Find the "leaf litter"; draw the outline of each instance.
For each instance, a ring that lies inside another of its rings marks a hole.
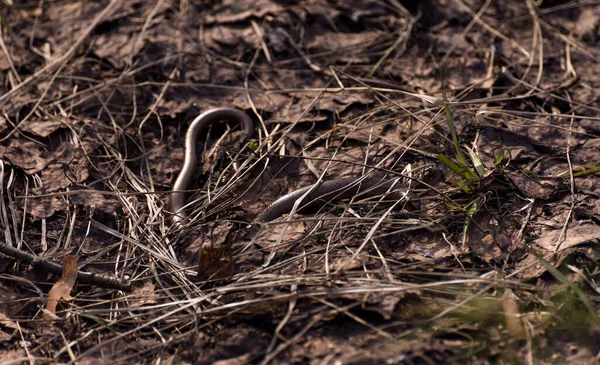
[[[1,29],[0,158],[3,162],[0,225],[4,239],[1,277],[0,328],[5,345],[0,360],[53,358],[57,361],[235,363],[529,363],[594,363],[599,357],[594,311],[598,312],[598,174],[600,135],[598,126],[599,50],[596,46],[600,7],[593,2],[531,2],[496,4],[486,1],[339,1],[179,3],[112,0],[91,4],[76,0],[58,3],[9,2],[0,9]],[[167,198],[183,157],[183,137],[190,120],[203,110],[224,105],[241,108],[257,122],[256,139],[240,151],[234,126],[214,126],[204,149],[202,170],[190,199],[190,222],[184,231],[170,226]],[[322,206],[260,227],[252,220],[279,196],[322,179],[350,176],[386,176],[400,179],[409,200],[400,204],[387,197],[324,202]],[[111,289],[102,282],[74,284],[75,263],[55,290],[29,267],[37,256],[52,262],[76,253],[88,275],[131,282],[132,292]],[[73,284],[78,293],[66,316],[45,327],[38,313],[45,292],[53,305],[70,296]],[[442,91],[447,92],[452,118],[464,156],[475,155],[483,172],[466,179],[476,160],[460,163],[444,110]],[[452,171],[441,160],[461,166]],[[15,251],[30,261],[15,260]]]
[[[63,260],[63,273],[58,281],[53,285],[48,294],[48,297],[44,314],[44,318],[48,320],[58,319],[59,318],[56,314],[56,310],[60,300],[67,301],[72,301],[73,299],[70,294],[74,286],[77,276],[77,262],[80,257],[73,255],[67,255]]]

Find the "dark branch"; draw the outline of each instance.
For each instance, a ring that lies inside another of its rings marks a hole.
[[[51,262],[5,244],[0,244],[0,252],[18,260],[30,264],[34,267],[54,274],[61,275],[63,270],[61,265]],[[78,272],[78,276],[77,279],[79,283],[95,285],[102,287],[121,290],[127,292],[131,291],[131,284],[129,281],[88,272]]]

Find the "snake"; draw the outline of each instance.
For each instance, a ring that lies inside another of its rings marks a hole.
[[[398,180],[364,176],[362,177],[348,177],[325,181],[304,187],[289,193],[277,199],[272,203],[253,220],[257,223],[267,223],[295,210],[296,202],[302,198],[301,208],[306,208],[319,202],[345,199],[359,196],[368,197],[379,195],[388,192],[396,186]],[[169,201],[169,208],[172,213],[172,222],[178,227],[183,227],[183,222],[187,218],[186,207],[186,191],[189,190],[197,174],[198,152],[196,148],[200,136],[213,124],[226,122],[240,124],[245,134],[244,138],[246,142],[253,137],[255,126],[253,121],[246,113],[234,108],[214,108],[202,113],[193,120],[187,130],[184,142],[184,161],[180,172],[173,186]]]

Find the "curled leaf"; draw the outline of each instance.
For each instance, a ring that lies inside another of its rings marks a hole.
[[[63,265],[63,272],[60,280],[55,283],[48,294],[48,300],[46,304],[46,308],[47,312],[44,313],[44,317],[48,320],[52,320],[58,317],[55,315],[58,302],[61,299],[68,301],[74,299],[69,295],[75,283],[77,276],[77,262],[79,257],[74,255],[67,255],[63,260],[62,267]]]

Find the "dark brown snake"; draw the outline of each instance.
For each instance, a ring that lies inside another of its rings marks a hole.
[[[274,220],[283,215],[293,211],[297,200],[309,192],[303,199],[300,207],[304,208],[319,201],[327,201],[350,198],[355,196],[368,197],[385,193],[398,184],[396,180],[358,177],[360,178],[343,178],[327,181],[302,188],[282,196],[270,205],[256,217],[255,222],[264,223]],[[193,120],[188,129],[185,138],[185,152],[184,163],[180,173],[175,182],[170,198],[170,209],[174,214],[172,218],[174,224],[180,228],[187,215],[184,208],[186,204],[185,190],[189,189],[196,175],[197,157],[196,144],[201,133],[214,123],[223,122],[239,123],[244,130],[246,141],[253,137],[255,125],[247,114],[236,109],[228,108],[218,108],[206,111]]]

